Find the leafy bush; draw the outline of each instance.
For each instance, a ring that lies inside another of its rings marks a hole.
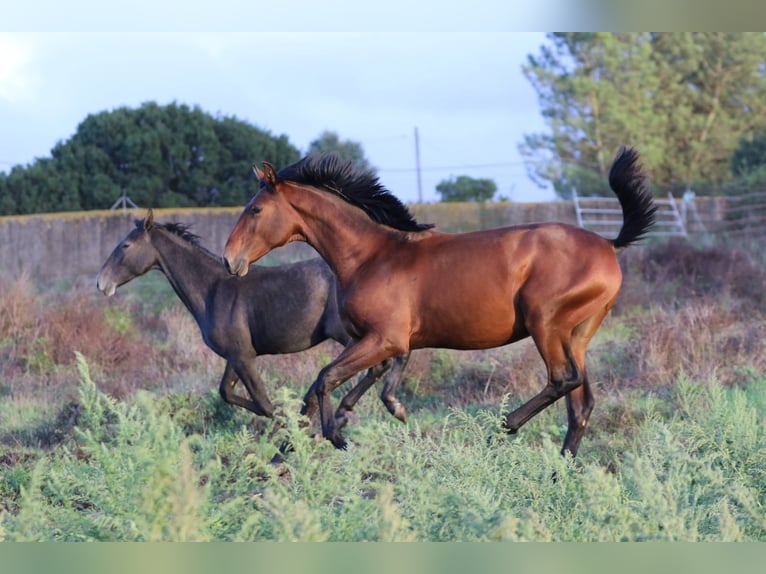
[[[286,387],[278,391],[279,413],[256,434],[246,427],[211,426],[199,434],[187,434],[170,412],[163,412],[147,393],[138,393],[130,403],[114,400],[97,390],[84,359],[79,355],[81,409],[75,435],[69,444],[39,461],[21,490],[18,510],[4,515],[0,523],[8,540],[252,540],[305,541],[420,540],[424,541],[537,540],[595,541],[600,540],[766,540],[766,466],[763,404],[758,411],[742,389],[724,389],[714,381],[702,382],[680,377],[674,388],[675,414],[667,418],[650,410],[628,439],[632,448],[612,454],[618,465],[611,473],[593,456],[575,460],[560,456],[547,417],[537,418],[514,441],[507,438],[501,428],[503,406],[470,414],[459,408],[430,428],[406,427],[390,419],[374,401],[363,401],[364,423],[349,431],[352,445],[347,452],[335,451],[327,442],[314,440],[297,414],[298,401]],[[286,440],[293,448],[280,465],[269,462]],[[766,379],[761,378],[753,392],[765,392]]]

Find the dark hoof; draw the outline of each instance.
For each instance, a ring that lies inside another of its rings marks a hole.
[[[508,435],[515,435],[518,431],[520,427],[516,426],[510,425],[507,420],[506,420],[503,426],[504,429]]]
[[[338,435],[337,436],[329,438],[335,448],[339,450],[347,450],[348,446],[347,442],[342,436]]]
[[[289,473],[288,467],[281,456],[278,454],[272,458],[270,462],[270,466],[275,470],[278,476],[283,476]]]
[[[407,423],[406,413],[406,409],[401,403],[397,403],[394,412],[392,413],[394,417],[401,421],[403,423]]]
[[[270,461],[270,464],[276,466],[280,465],[284,463],[284,456],[283,458],[284,451],[283,451],[274,455]]]

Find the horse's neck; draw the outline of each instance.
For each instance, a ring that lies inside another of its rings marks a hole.
[[[155,234],[153,242],[160,257],[159,265],[175,292],[190,312],[198,319],[204,312],[208,294],[215,283],[226,272],[221,262],[180,238],[174,237],[169,233],[163,231]]]
[[[303,220],[304,233],[308,242],[327,262],[342,284],[347,283],[364,263],[382,249],[386,244],[394,239],[398,232],[374,222],[360,209],[330,194],[313,190],[302,189],[291,197],[291,203]]]

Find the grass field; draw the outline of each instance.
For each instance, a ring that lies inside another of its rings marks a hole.
[[[504,413],[542,388],[545,368],[530,340],[490,351],[421,350],[414,353],[399,395],[409,410],[407,426],[389,416],[372,391],[361,400],[346,433],[351,447],[343,453],[308,433],[297,414],[301,396],[318,371],[340,350],[332,342],[298,355],[261,358],[261,369],[279,409],[276,419],[266,421],[222,402],[216,391],[224,363],[203,345],[195,325],[158,272],[133,281],[108,300],[96,292],[92,278],[67,288],[41,287],[23,277],[0,280],[0,540],[178,541],[183,540],[327,541],[700,541],[766,541],[766,321],[766,267],[757,249],[695,248],[682,241],[633,248],[621,256],[626,281],[617,304],[590,346],[588,368],[598,402],[576,460],[558,455],[567,424],[563,404],[554,404],[510,438],[501,429]],[[295,446],[282,465],[269,462],[285,438]]]

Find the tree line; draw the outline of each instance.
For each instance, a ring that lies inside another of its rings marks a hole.
[[[547,132],[527,134],[519,145],[530,177],[542,186],[551,185],[558,196],[567,200],[575,189],[581,195],[609,195],[606,179],[613,155],[621,143],[638,147],[654,189],[679,194],[690,189],[701,195],[733,193],[743,189],[766,189],[766,33],[551,33],[537,54],[530,54],[522,72],[536,91]],[[164,106],[149,102],[136,109],[120,108],[87,116],[70,139],[54,146],[50,156],[0,174],[0,215],[110,208],[123,195],[142,206],[160,207],[244,205],[256,188],[250,167],[254,158],[267,158],[279,167],[298,161],[302,153],[283,135],[276,136],[235,117],[212,116],[198,108],[176,103]],[[494,198],[497,188],[493,180],[460,175],[440,182],[435,189],[443,201],[486,201]],[[328,130],[311,143],[306,153],[334,151],[360,168],[374,170],[359,142],[345,140]]]
[[[520,149],[526,160],[529,175],[541,184],[551,183],[559,197],[568,198],[574,188],[581,195],[608,193],[605,179],[615,150],[623,143],[638,147],[655,188],[680,192],[692,188],[698,193],[724,193],[736,187],[766,185],[766,66],[766,35],[761,33],[551,33],[538,54],[529,55],[523,72],[536,90],[548,132],[526,135]]]
[[[267,157],[282,165],[297,161],[301,154],[284,135],[275,136],[234,117],[214,117],[197,108],[175,103],[165,106],[146,102],[136,110],[125,107],[87,116],[70,139],[59,143],[52,149],[50,158],[38,159],[28,166],[16,166],[6,175],[0,175],[0,214],[20,214],[40,212],[107,209],[124,194],[139,205],[157,207],[242,205],[255,190],[250,168],[254,157]]]
[[[16,166],[7,174],[0,173],[0,215],[107,209],[124,198],[143,207],[188,207],[233,206],[244,205],[257,188],[251,169],[253,158],[267,158],[277,166],[288,165],[300,159],[301,153],[284,135],[276,136],[235,117],[215,117],[198,108],[176,103],[164,106],[149,101],[136,109],[124,107],[87,116],[70,139],[59,143],[51,150],[51,157],[38,159],[28,166]],[[307,153],[336,153],[359,169],[375,171],[359,142],[341,139],[336,132],[325,131],[309,144]],[[440,184],[439,192],[449,201],[489,199],[496,189],[493,183],[461,176],[456,182],[448,180]],[[469,191],[473,182],[479,186],[475,196]]]

